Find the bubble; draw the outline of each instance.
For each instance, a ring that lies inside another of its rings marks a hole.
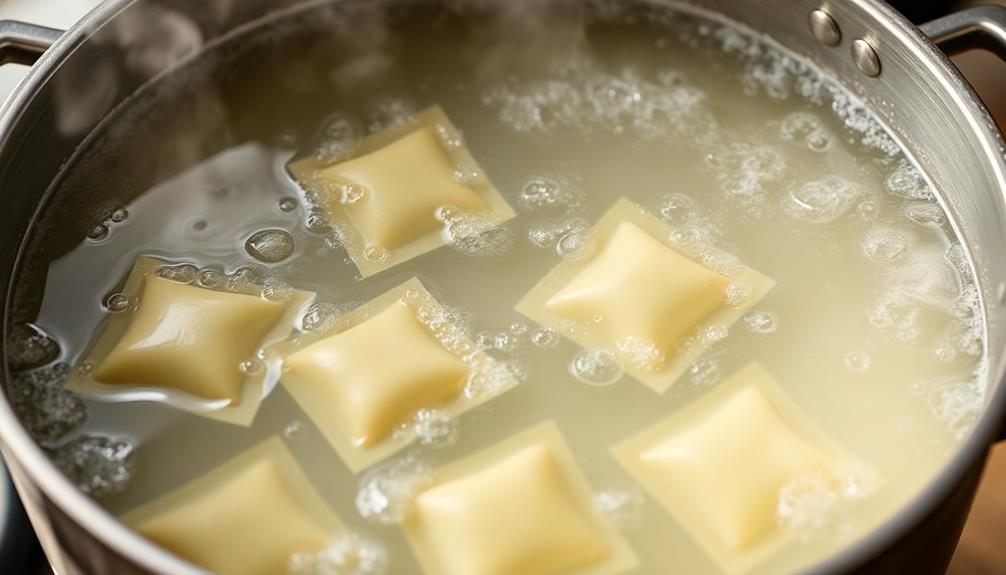
[[[729,283],[725,289],[725,295],[727,303],[730,307],[741,308],[750,302],[753,296],[753,288],[749,282],[736,280]]]
[[[569,261],[573,261],[581,259],[591,254],[594,250],[596,246],[596,239],[593,230],[587,230],[573,231],[562,236],[556,243],[556,253],[563,259]]]
[[[365,187],[355,184],[342,184],[338,186],[339,197],[339,201],[341,204],[348,205],[354,204],[363,199],[366,195],[367,191]]]
[[[470,185],[476,183],[481,177],[480,173],[475,169],[468,167],[457,167],[452,173],[453,179],[459,183],[465,185]]]
[[[8,333],[6,345],[6,356],[9,367],[13,370],[22,370],[35,368],[55,361],[59,356],[61,351],[58,343],[39,328],[31,324],[24,323],[12,326]]]
[[[94,368],[94,364],[89,361],[85,361],[81,363],[76,367],[78,372],[82,375],[88,375],[92,372]]]
[[[378,543],[362,537],[354,533],[348,533],[333,540],[322,550],[315,552],[297,552],[292,555],[287,566],[287,575],[382,575],[386,572],[388,560],[385,548]]]
[[[521,335],[527,332],[528,328],[527,324],[523,322],[515,322],[510,325],[510,332],[516,335]]]
[[[553,207],[559,203],[560,187],[556,181],[546,177],[532,177],[523,187],[520,192],[519,199],[522,206],[528,210],[534,210]]]
[[[364,249],[364,258],[368,261],[376,263],[381,263],[387,261],[390,256],[390,252],[382,246],[377,244],[368,244]]]
[[[225,274],[218,270],[207,268],[199,271],[197,277],[197,282],[200,286],[210,288],[218,287],[225,279]]]
[[[870,221],[874,219],[878,213],[879,209],[876,204],[876,203],[871,200],[864,200],[857,205],[857,211],[863,220]]]
[[[243,374],[251,376],[261,373],[264,369],[263,363],[255,359],[247,359],[239,363],[239,371]]]
[[[953,382],[945,383],[935,386],[930,393],[928,400],[931,411],[938,420],[959,440],[963,439],[968,435],[981,414],[984,403],[984,396],[976,390],[974,380],[965,382]]]
[[[678,225],[689,222],[695,218],[697,213],[697,208],[693,199],[687,195],[682,193],[672,193],[662,197],[659,209],[660,217],[665,221],[671,224]]]
[[[946,222],[946,217],[941,207],[937,204],[925,202],[920,202],[907,205],[904,210],[905,216],[912,221],[923,226],[935,228],[941,228]]]
[[[284,427],[283,434],[284,438],[293,441],[302,439],[306,433],[306,427],[304,423],[299,421],[293,421]]]
[[[355,308],[355,304],[349,303],[337,304],[326,302],[314,302],[307,309],[301,321],[301,327],[303,331],[324,331],[330,328],[348,312]]]
[[[865,351],[852,351],[845,355],[844,362],[847,368],[855,372],[863,372],[869,369],[871,365],[871,357]]]
[[[560,342],[560,337],[556,331],[549,327],[541,327],[533,331],[531,335],[531,340],[533,344],[540,348],[545,349],[554,347]]]
[[[898,231],[886,229],[876,229],[868,232],[863,242],[863,251],[868,257],[877,261],[885,262],[894,260],[902,256],[907,252],[908,246],[908,241],[905,235]]]
[[[330,230],[330,226],[326,217],[322,213],[315,211],[311,211],[308,215],[305,221],[305,224],[309,231],[317,233],[325,233]]]
[[[288,258],[293,254],[295,246],[293,236],[287,231],[280,229],[264,229],[256,232],[249,236],[244,245],[246,252],[256,260],[266,263],[276,263]]]
[[[458,148],[462,146],[463,142],[459,135],[456,133],[446,125],[438,123],[435,127],[435,130],[445,146],[449,148]]]
[[[51,444],[81,426],[87,417],[86,407],[78,396],[62,388],[70,373],[70,367],[64,363],[57,363],[50,366],[12,374],[10,382],[9,395],[13,409],[29,433],[40,443]]]
[[[477,399],[494,396],[501,390],[515,383],[514,374],[505,363],[494,360],[486,360],[475,365],[470,371],[464,386],[464,395],[470,399]]]
[[[81,435],[51,450],[50,455],[53,462],[81,491],[92,497],[99,498],[115,494],[124,490],[133,477],[135,444],[126,440],[97,435]]]
[[[185,284],[192,283],[196,279],[198,272],[198,268],[190,264],[180,264],[176,265],[165,265],[158,268],[156,273],[158,277],[176,282]]]
[[[125,208],[117,208],[110,213],[109,218],[112,222],[117,223],[121,223],[126,221],[129,216],[129,211]]]
[[[368,130],[372,133],[380,132],[403,125],[416,115],[416,106],[407,99],[395,97],[386,97],[376,102],[369,114]]]
[[[855,183],[835,175],[830,175],[817,180],[806,182],[799,186],[790,189],[788,196],[783,205],[784,211],[792,218],[809,223],[822,224],[833,222],[846,213],[851,206],[863,195],[863,188]]]
[[[454,217],[448,220],[443,231],[445,241],[456,250],[466,255],[473,256],[490,256],[502,254],[512,246],[513,240],[512,234],[503,221],[496,218],[475,214],[459,213]]]
[[[296,199],[292,197],[283,197],[278,202],[278,206],[281,211],[286,212],[290,212],[294,211],[297,207],[298,203]]]
[[[935,195],[929,185],[918,170],[906,160],[901,160],[885,180],[885,187],[890,193],[902,198],[912,200],[919,200],[929,202],[935,201]]]
[[[725,339],[729,334],[729,329],[727,325],[718,323],[706,325],[699,328],[699,336],[701,340],[707,343],[714,343]]]
[[[759,334],[767,334],[775,332],[779,326],[779,318],[774,312],[768,311],[754,310],[747,313],[743,316],[745,325],[749,331]]]
[[[282,280],[270,277],[265,279],[262,284],[260,295],[264,299],[275,302],[283,302],[288,301],[295,291],[291,286]]]
[[[953,242],[946,250],[944,256],[945,261],[954,269],[962,280],[966,282],[973,282],[973,275],[972,268],[969,262],[967,253],[963,245],[958,242]]]
[[[451,445],[457,440],[457,428],[456,423],[446,411],[439,409],[421,409],[413,416],[412,429],[419,443],[423,445]]]
[[[494,335],[492,339],[492,348],[505,353],[512,353],[519,347],[519,339],[512,334],[505,332],[501,332]]]
[[[112,313],[120,313],[128,310],[131,305],[131,301],[130,297],[122,293],[116,293],[111,295],[106,299],[105,306],[108,311]]]
[[[665,361],[664,353],[652,342],[643,338],[630,336],[618,341],[617,348],[619,355],[625,366],[631,369],[653,372],[657,372],[663,368]]]
[[[98,224],[89,229],[86,235],[89,240],[96,241],[100,241],[106,238],[109,233],[109,229],[107,225],[103,224]]]
[[[595,508],[605,516],[612,524],[621,529],[625,529],[635,523],[639,518],[642,512],[644,500],[642,493],[635,487],[629,487],[622,489],[611,489],[599,491],[593,495],[593,503]]]
[[[764,193],[768,184],[778,179],[786,170],[785,155],[775,147],[764,145],[753,145],[746,143],[737,143],[722,154],[723,166],[717,169],[716,173],[721,187],[726,194],[750,206],[755,206]]]
[[[556,222],[548,222],[531,227],[528,231],[528,238],[531,243],[537,247],[546,248],[554,246],[559,239],[568,234],[581,232],[590,228],[590,224],[585,219],[579,218],[573,218]]]
[[[275,135],[273,142],[276,147],[287,150],[294,150],[298,147],[299,141],[298,134],[289,128],[288,130],[284,130]]]
[[[198,220],[193,221],[191,225],[192,229],[197,232],[201,232],[205,230],[208,226],[208,224],[205,220],[201,219],[196,219]]]
[[[588,385],[600,387],[615,384],[622,376],[622,365],[617,355],[609,350],[597,349],[595,350],[583,350],[576,354],[569,365],[569,372],[580,381]]]
[[[689,366],[688,373],[689,379],[693,386],[704,387],[710,385],[718,380],[720,376],[720,366],[718,361],[714,359],[701,359],[694,362]]]
[[[953,361],[957,355],[956,349],[949,342],[940,342],[933,348],[933,354],[939,361],[946,362]]]
[[[362,517],[383,525],[392,525],[400,523],[405,517],[414,495],[421,489],[430,484],[432,480],[430,467],[424,462],[411,455],[407,455],[376,468],[365,474],[360,481],[355,503],[358,512]]]
[[[356,121],[348,114],[341,112],[337,112],[324,120],[320,141],[314,152],[314,157],[319,161],[326,164],[334,163],[348,158],[355,152],[360,136],[360,128]]]
[[[802,141],[810,149],[817,152],[825,152],[830,146],[832,137],[814,114],[803,112],[793,112],[784,117],[780,125],[779,133],[782,139],[788,141]]]
[[[839,527],[840,522],[845,521],[845,501],[855,497],[855,489],[845,490],[844,486],[856,483],[849,479],[844,480],[827,471],[815,470],[798,473],[779,489],[776,511],[776,518],[779,525],[789,530],[801,540],[808,540],[825,534],[828,530]]]

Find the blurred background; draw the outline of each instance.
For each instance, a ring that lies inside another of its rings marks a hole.
[[[997,575],[1006,573],[1006,547],[1003,543],[1003,535],[1006,531],[1006,445],[1001,445],[994,450],[955,557],[948,573],[952,575]],[[46,564],[32,536],[17,500],[10,493],[10,484],[0,464],[0,573],[35,574],[48,573]],[[955,62],[988,105],[1001,128],[1006,126],[1006,64],[990,54],[975,51],[954,58]],[[0,0],[0,19],[17,19],[59,28],[67,28],[97,4],[100,0]],[[892,4],[914,22],[921,23],[978,2],[938,0],[891,0]],[[5,98],[28,69],[22,66],[9,65],[0,68],[0,98]]]

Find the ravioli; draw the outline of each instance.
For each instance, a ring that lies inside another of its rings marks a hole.
[[[96,339],[82,365],[92,366],[88,373],[77,370],[67,388],[96,397],[158,399],[201,415],[241,425],[249,425],[262,399],[270,372],[263,366],[251,373],[242,372],[241,363],[255,359],[260,349],[285,337],[292,331],[295,318],[315,294],[296,290],[285,302],[270,301],[258,295],[205,288],[163,277],[158,273],[166,264],[156,259],[142,257],[137,259],[121,293],[136,303],[128,311],[112,314]]]
[[[618,354],[627,373],[661,394],[714,342],[701,331],[712,328],[725,330],[768,292],[774,284],[772,280],[708,246],[691,251],[671,243],[672,228],[624,198],[616,202],[600,219],[592,230],[596,249],[583,259],[562,261],[540,280],[515,306],[516,310],[537,323],[552,327],[587,349],[608,349]],[[714,262],[716,269],[703,265],[705,261]]]
[[[287,572],[288,561],[294,553],[320,551],[335,537],[345,532],[343,525],[326,504],[278,438],[272,438],[195,480],[123,516],[123,521],[157,544],[187,560],[220,575],[270,575]]]
[[[356,148],[354,157],[329,165],[310,157],[297,160],[289,165],[290,172],[309,194],[311,199],[342,232],[347,251],[364,278],[443,245],[444,216],[441,208],[488,217],[500,222],[513,218],[513,211],[484,175],[461,141],[457,130],[438,106],[425,110],[407,122],[363,139]]]
[[[545,575],[566,573],[603,575],[623,572],[637,565],[634,554],[618,533],[593,507],[589,485],[579,470],[558,428],[548,421],[479,453],[435,471],[432,485],[417,495],[403,528],[425,572],[449,575]]]
[[[801,476],[835,477],[836,469],[855,470],[865,479],[870,477],[865,468],[810,422],[759,364],[749,364],[693,404],[612,449],[613,454],[625,469],[693,535],[709,554],[729,572],[740,572],[766,557],[785,542],[786,535],[776,527],[780,489]]]
[[[448,417],[456,417],[516,385],[516,381],[502,365],[479,349],[462,333],[444,334],[452,326],[440,321],[435,328],[420,321],[420,314],[437,314],[444,310],[418,279],[412,278],[345,316],[340,325],[300,346],[285,344],[274,351],[283,357],[282,383],[302,408],[320,428],[351,470],[358,471],[390,455],[416,439],[407,426],[414,415],[421,409],[439,409]],[[478,390],[471,386],[474,375],[490,380],[489,388]]]

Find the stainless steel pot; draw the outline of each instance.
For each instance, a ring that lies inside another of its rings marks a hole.
[[[945,196],[946,203],[975,259],[988,326],[990,400],[982,420],[948,466],[909,506],[857,544],[809,570],[814,573],[859,572],[935,573],[944,571],[958,539],[990,445],[1000,433],[1006,407],[1006,335],[1006,144],[983,105],[943,52],[985,47],[1006,58],[1006,8],[986,7],[964,11],[917,28],[879,0],[685,0],[698,9],[720,13],[770,37],[813,62],[862,97],[897,134]],[[186,59],[196,57],[203,46],[276,11],[317,3],[311,0],[109,0],[65,33],[22,23],[0,21],[0,62],[35,64],[1,112],[0,129],[0,297],[4,301],[5,331],[10,300],[17,287],[17,266],[25,229],[60,167],[99,121],[140,87]],[[0,398],[0,446],[43,545],[57,573],[197,573],[201,572],[136,535],[75,489],[49,461],[18,422],[5,396]]]

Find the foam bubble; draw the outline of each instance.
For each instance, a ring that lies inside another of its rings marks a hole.
[[[84,493],[96,498],[104,497],[123,491],[133,477],[135,445],[130,441],[97,435],[81,435],[51,450],[50,455],[55,465]]]
[[[547,222],[535,225],[529,228],[528,233],[528,239],[534,245],[541,248],[547,248],[552,247],[563,237],[571,233],[579,233],[590,228],[590,223],[582,218],[572,218],[563,220]]]
[[[97,224],[89,229],[86,235],[87,239],[96,242],[106,239],[109,234],[109,227],[103,223],[101,224]]]
[[[364,247],[363,257],[368,261],[376,263],[382,263],[388,260],[390,256],[390,252],[385,248],[378,244],[369,244]]]
[[[726,299],[728,305],[735,308],[741,308],[751,301],[753,294],[753,289],[750,283],[742,280],[736,280],[729,283],[724,290]]]
[[[554,347],[559,343],[560,337],[556,331],[549,327],[542,327],[533,331],[531,335],[531,340],[534,345],[544,349]]]
[[[851,527],[852,519],[849,515],[849,502],[861,498],[863,478],[853,472],[832,467],[828,469],[817,469],[798,473],[779,489],[776,511],[776,518],[779,525],[787,529],[799,539],[805,541],[820,537],[830,536],[839,530],[848,531]]]
[[[719,363],[716,359],[710,358],[703,358],[692,363],[689,367],[688,372],[689,380],[694,386],[703,387],[710,385],[719,379],[721,372]]]
[[[574,356],[569,365],[569,372],[580,381],[588,385],[599,387],[611,385],[617,382],[623,374],[621,361],[615,353],[609,350],[601,349],[583,350]]]
[[[664,353],[652,342],[643,338],[630,336],[620,340],[617,344],[618,353],[625,366],[629,368],[652,372],[656,372],[662,369],[666,359]]]
[[[556,252],[563,259],[569,261],[575,261],[589,256],[596,249],[596,234],[590,229],[579,230],[571,231],[559,238],[555,245]]]
[[[984,394],[978,392],[976,381],[961,381],[957,382],[949,382],[934,386],[929,395],[928,400],[930,408],[935,417],[951,432],[956,439],[961,440],[968,435],[981,414],[984,403]]]
[[[8,364],[12,370],[32,369],[55,361],[59,356],[61,352],[59,344],[40,329],[34,325],[25,323],[12,326],[8,333],[6,345],[6,355]]]
[[[474,364],[466,379],[464,389],[464,395],[471,399],[476,399],[494,396],[502,389],[514,383],[515,379],[514,372],[507,363],[490,358]]]
[[[278,202],[278,206],[282,212],[290,212],[294,211],[298,207],[298,203],[296,199],[292,197],[283,197]]]
[[[326,118],[322,124],[321,135],[313,153],[315,159],[325,164],[332,164],[349,158],[355,151],[361,136],[361,130],[356,120],[351,116],[343,112],[337,112]]]
[[[361,478],[355,502],[358,513],[364,518],[385,525],[399,524],[404,518],[414,495],[432,482],[430,466],[412,455],[406,455],[374,469],[367,473]]]
[[[521,189],[518,198],[519,204],[527,212],[557,211],[569,213],[579,208],[583,200],[583,194],[575,177],[568,175],[550,175],[531,176]]]
[[[788,195],[783,204],[784,211],[791,217],[798,220],[818,224],[832,223],[845,214],[849,209],[864,193],[862,186],[856,183],[836,175],[829,175],[822,178],[803,183],[790,189]]]
[[[129,213],[127,209],[121,207],[112,211],[109,215],[109,220],[114,223],[122,223],[126,221],[129,217]]]
[[[766,144],[756,145],[737,141],[720,154],[722,165],[716,172],[721,188],[728,196],[738,200],[750,208],[755,207],[765,193],[769,184],[779,179],[786,169],[785,155],[777,148]]]
[[[303,438],[306,433],[306,427],[304,423],[299,421],[293,421],[286,425],[283,430],[283,436],[288,440],[295,441]]]
[[[36,440],[44,444],[55,442],[83,424],[87,416],[87,411],[83,402],[74,394],[62,388],[69,375],[70,369],[66,363],[57,363],[50,366],[12,374],[10,385],[10,399],[14,410],[25,427]]]
[[[634,486],[627,486],[623,488],[601,490],[594,494],[593,501],[595,508],[605,516],[612,524],[621,529],[629,527],[638,521],[643,509],[644,497],[638,488]]]
[[[771,311],[759,310],[751,310],[742,317],[746,327],[751,331],[758,334],[767,334],[775,332],[779,326],[779,319],[777,314]]]
[[[297,552],[290,557],[287,568],[288,575],[381,575],[386,572],[388,561],[387,553],[384,547],[378,543],[354,533],[349,533],[333,539],[323,550],[315,552]]]
[[[179,264],[175,265],[164,265],[158,268],[156,272],[157,276],[166,279],[180,283],[188,284],[194,282],[198,273],[198,268],[190,264]]]
[[[275,302],[284,302],[289,300],[292,296],[294,292],[294,288],[279,278],[269,277],[262,280],[260,293],[261,297],[267,300]]]
[[[336,304],[328,302],[313,302],[306,310],[301,320],[301,329],[308,332],[313,331],[325,331],[331,328],[347,313],[358,306],[354,303],[344,303]]]
[[[892,194],[905,199],[931,202],[935,201],[935,194],[920,172],[910,163],[906,160],[902,159],[889,174],[885,181],[885,189]]]
[[[863,351],[853,351],[845,355],[844,362],[849,370],[856,372],[863,372],[869,369],[871,365],[871,358],[869,354]]]
[[[814,114],[806,112],[793,112],[784,117],[780,124],[779,133],[781,138],[786,141],[798,141],[803,143],[807,148],[817,152],[825,152],[830,146],[833,137]]]
[[[110,294],[106,299],[105,304],[106,309],[111,313],[121,313],[127,311],[131,306],[131,298],[125,294],[119,293]]]
[[[257,260],[266,263],[276,263],[288,258],[293,254],[295,245],[293,236],[285,230],[279,229],[264,229],[256,232],[249,236],[244,245],[246,252]]]
[[[413,416],[412,421],[404,424],[396,431],[396,435],[404,437],[414,436],[421,445],[433,445],[446,446],[455,443],[458,437],[456,421],[452,418],[442,409],[431,408],[418,410]]]
[[[910,220],[917,224],[928,227],[936,228],[940,228],[946,224],[946,217],[941,207],[937,204],[925,202],[915,202],[907,205],[904,209],[903,214]]]
[[[376,101],[368,115],[368,130],[372,133],[384,131],[401,126],[413,118],[417,112],[417,107],[412,101],[401,97],[387,97]]]
[[[513,243],[513,236],[510,230],[503,221],[497,218],[480,214],[469,213],[458,210],[456,212],[442,216],[445,222],[443,233],[444,240],[457,251],[470,256],[491,256],[501,254],[509,250]]]
[[[908,238],[902,233],[898,231],[889,229],[876,229],[868,232],[863,241],[862,247],[865,254],[871,259],[882,262],[888,262],[901,257],[908,251]]]

